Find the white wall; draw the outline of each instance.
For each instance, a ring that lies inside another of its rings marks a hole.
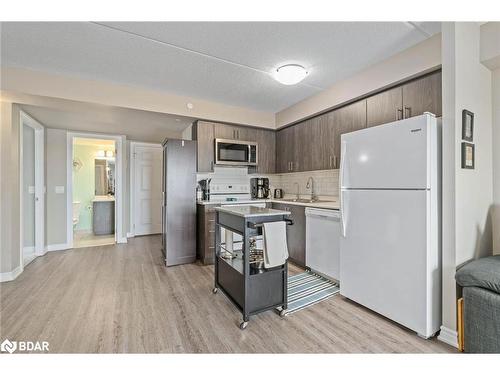
[[[18,106],[9,102],[1,101],[0,154],[1,175],[0,182],[0,214],[1,218],[0,233],[0,273],[10,273],[20,266],[20,234],[19,229],[20,217],[19,184],[19,139],[20,133],[19,118],[20,118]]]
[[[492,72],[492,94],[493,116],[493,197],[494,203],[493,220],[493,242],[494,254],[500,254],[500,67]]]
[[[46,166],[45,170],[46,192],[46,201],[45,205],[46,209],[45,230],[46,245],[59,245],[64,246],[67,242],[66,230],[67,216],[66,202],[67,197],[66,174],[66,156],[67,152],[66,143],[67,130],[51,129],[46,129],[45,160]],[[58,185],[64,187],[64,193],[60,194],[55,192]]]
[[[443,106],[443,327],[452,332],[456,331],[456,284],[454,279],[457,266],[472,259],[488,255],[492,253],[492,233],[491,208],[493,201],[492,160],[492,109],[491,72],[480,61],[480,23],[444,23],[442,32]],[[463,108],[474,112],[474,142],[476,149],[475,170],[461,169],[461,118]]]
[[[101,81],[90,80],[77,77],[50,73],[21,68],[7,67],[1,67],[2,90],[45,97],[59,98],[102,105],[130,108],[210,120],[244,124],[260,127],[275,128],[275,114],[271,112],[266,112],[183,96],[125,85]],[[193,109],[187,109],[187,102],[194,105]]]

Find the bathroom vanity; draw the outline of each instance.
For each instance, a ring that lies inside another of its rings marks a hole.
[[[96,235],[107,235],[115,233],[115,200],[114,196],[96,196],[93,200],[93,222],[93,233]]]

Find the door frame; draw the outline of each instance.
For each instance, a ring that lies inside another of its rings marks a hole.
[[[123,180],[124,151],[125,136],[119,135],[104,134],[98,133],[76,132],[68,132],[67,135],[67,199],[67,226],[66,230],[67,234],[67,248],[73,248],[73,205],[73,170],[72,166],[73,162],[73,144],[74,138],[87,138],[96,139],[115,140],[116,152],[115,159],[116,163],[115,196],[115,243],[127,243],[127,237],[123,236],[124,220],[124,212],[123,205],[125,201],[124,197]]]
[[[135,163],[136,147],[150,147],[155,148],[162,149],[162,143],[151,143],[147,142],[131,141],[130,143],[129,156],[130,177],[129,186],[130,192],[129,199],[129,218],[130,216],[129,225],[129,231],[126,236],[129,238],[135,237],[135,178],[136,172],[135,167]]]
[[[19,133],[19,157],[20,161],[19,168],[19,180],[20,228],[19,232],[20,240],[20,270],[23,271],[24,267],[24,221],[23,186],[24,140],[24,125],[28,126],[34,130],[34,149],[35,161],[34,165],[35,181],[35,228],[34,250],[35,256],[33,259],[46,253],[44,233],[45,233],[45,187],[44,183],[45,157],[44,145],[45,139],[45,129],[43,125],[25,112],[21,110],[19,121],[20,128]]]

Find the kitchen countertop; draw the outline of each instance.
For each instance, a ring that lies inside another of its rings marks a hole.
[[[248,217],[276,216],[281,215],[288,215],[292,214],[288,211],[279,210],[267,208],[257,207],[245,205],[240,206],[223,206],[215,208],[218,211],[238,216],[247,218]]]
[[[320,208],[326,209],[339,210],[340,206],[338,198],[334,198],[330,198],[319,202],[294,202],[288,199],[290,198],[280,199],[276,199],[272,198],[268,199],[252,199],[233,201],[197,201],[197,204],[204,205],[237,205],[242,204],[265,203],[277,203],[295,205],[307,207]]]
[[[95,196],[93,200],[91,201],[96,202],[104,202],[115,201],[115,197],[113,196]]]

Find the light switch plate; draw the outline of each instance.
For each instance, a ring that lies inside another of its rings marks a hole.
[[[35,186],[29,186],[28,189],[28,193],[31,194],[35,194]]]
[[[65,186],[55,186],[55,193],[58,194],[64,194],[65,190]]]

